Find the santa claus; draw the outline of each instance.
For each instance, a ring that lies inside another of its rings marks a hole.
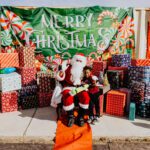
[[[63,109],[67,112],[68,118],[67,126],[70,127],[74,124],[74,112],[73,114],[74,106],[74,97],[75,95],[78,97],[79,101],[79,110],[77,120],[79,126],[83,126],[84,124],[84,115],[87,108],[88,110],[90,98],[86,90],[82,90],[74,94],[74,91],[76,91],[76,88],[81,86],[81,82],[83,75],[83,70],[86,65],[86,57],[82,54],[77,54],[73,56],[73,57],[70,64],[68,65],[64,65],[63,63],[62,69],[57,73],[56,78],[59,81],[61,81],[63,87],[62,91],[62,95]]]

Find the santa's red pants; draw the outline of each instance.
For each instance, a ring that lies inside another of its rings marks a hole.
[[[62,93],[63,107],[65,111],[68,111],[73,109],[74,107],[74,96],[73,96],[68,93],[72,90],[68,89],[65,89]],[[87,91],[83,91],[77,94],[79,101],[79,106],[84,109],[88,109],[89,105],[90,99],[89,95]]]

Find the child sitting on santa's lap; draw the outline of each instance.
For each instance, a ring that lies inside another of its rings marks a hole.
[[[100,118],[100,110],[99,97],[101,94],[99,88],[99,86],[103,86],[101,85],[100,85],[97,77],[93,75],[92,74],[92,68],[91,68],[87,66],[84,68],[84,72],[83,83],[88,84],[90,85],[88,91],[90,97],[89,110],[89,116],[88,123],[96,124],[94,123],[98,122],[98,118]],[[94,109],[95,107],[96,114],[94,114]]]

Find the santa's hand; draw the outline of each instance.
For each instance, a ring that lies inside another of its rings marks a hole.
[[[87,84],[83,85],[84,90],[88,90],[89,86],[90,85]]]

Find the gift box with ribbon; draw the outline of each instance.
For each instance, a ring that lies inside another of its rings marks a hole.
[[[39,90],[39,92],[46,93],[50,93],[54,90],[55,86],[55,79],[52,73],[38,72],[37,75],[37,82]]]
[[[35,59],[34,52],[35,48],[33,47],[25,47],[21,46],[23,47],[18,47],[17,52],[18,50],[19,56],[19,66],[21,67],[25,67],[30,68],[35,67]]]
[[[17,111],[18,110],[18,106],[17,102],[18,98],[18,93],[16,91],[13,91],[9,92],[0,92],[0,108],[2,112],[8,112]]]
[[[23,87],[27,86],[31,86],[36,84],[36,69],[34,68],[28,68],[22,67],[24,68],[19,68],[18,71],[19,72],[21,76],[22,84]]]
[[[18,53],[0,53],[0,68],[13,67],[19,67],[19,60]]]
[[[131,58],[130,54],[116,54],[112,55],[112,66],[119,67],[123,66],[126,67],[130,66],[131,64]]]
[[[52,93],[43,93],[39,92],[38,95],[38,101],[39,107],[46,107],[50,106],[51,99],[52,97]]]
[[[13,73],[7,74],[0,74],[0,91],[5,92],[17,90],[21,89],[21,77],[18,73],[14,72]]]

